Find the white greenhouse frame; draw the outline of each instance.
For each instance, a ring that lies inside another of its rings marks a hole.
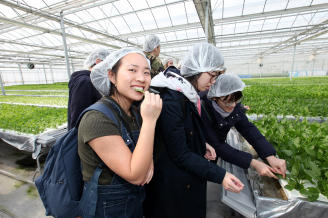
[[[127,46],[133,46],[141,48],[146,37],[151,34],[156,34],[161,40],[161,57],[172,56],[176,63],[183,58],[187,51],[196,43],[207,41],[217,46],[225,57],[225,65],[230,72],[234,72],[240,75],[246,74],[273,74],[285,76],[292,71],[306,71],[306,75],[315,75],[315,71],[325,71],[328,47],[328,0],[64,0],[0,0],[0,69],[2,81],[5,85],[37,83],[50,83],[69,80],[70,74],[76,70],[82,69],[84,60],[93,49],[100,47],[105,47],[112,51]],[[33,62],[36,68],[32,70],[27,69],[26,64]],[[41,71],[46,79],[36,79]],[[29,75],[34,75],[35,79],[26,79]],[[263,63],[263,67],[259,68],[259,63]]]

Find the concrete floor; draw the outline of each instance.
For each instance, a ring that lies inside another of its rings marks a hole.
[[[45,210],[37,192],[35,186],[21,182],[10,177],[0,174],[0,218],[45,218]],[[32,154],[22,151],[20,151],[4,142],[0,138],[0,169],[28,180],[31,180],[36,167],[20,167],[14,162],[27,156]],[[244,217],[235,213],[232,209],[221,202],[220,198],[221,194],[221,185],[209,182],[208,181],[207,200],[207,218],[225,218]]]

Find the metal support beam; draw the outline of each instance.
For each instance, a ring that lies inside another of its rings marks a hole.
[[[32,52],[17,51],[11,50],[7,50],[1,49],[0,51],[2,52],[17,53],[22,54],[37,55],[42,56],[57,57],[63,58],[66,56],[60,55],[55,55],[44,53],[44,54]],[[79,59],[83,60],[88,56],[82,57],[78,57],[70,56],[69,58]]]
[[[64,20],[62,16],[63,12],[61,10],[60,14],[61,14],[59,17],[41,10],[36,10],[26,6],[5,0],[0,0],[0,3],[8,6],[14,8],[24,11],[28,13],[32,13],[38,16],[46,18],[46,19],[55,21],[59,23],[64,23],[67,25],[89,32],[119,41],[130,44],[134,46],[136,46],[140,47],[141,46],[137,44],[129,41],[127,41],[113,35],[107,34],[109,33],[102,32],[93,28],[89,26],[86,26],[83,24],[76,23],[72,21],[70,21],[66,19]]]
[[[21,68],[21,64],[18,64],[19,71],[21,76],[21,79],[24,86],[24,81],[22,72]]]
[[[216,45],[215,38],[214,27],[212,15],[211,5],[211,1],[207,0],[193,0],[197,13],[203,29],[205,33],[206,38],[206,42]]]
[[[5,92],[5,91],[2,80],[2,73],[0,70],[0,85],[1,87],[2,95],[6,95]]]
[[[290,76],[290,81],[292,81],[292,77],[294,66],[295,56],[296,44],[294,44],[294,52],[292,64],[292,68]]]
[[[56,47],[50,47],[42,45],[36,44],[32,44],[23,42],[19,42],[11,40],[8,40],[0,39],[0,43],[15,44],[20,45],[33,47],[40,48],[44,51],[46,49],[59,51],[63,51],[64,50]],[[89,55],[89,53],[85,52],[78,51],[74,50],[74,52],[72,49],[72,52],[77,53],[83,55]],[[30,53],[29,51],[28,53]],[[44,55],[43,53],[42,55]]]
[[[75,71],[72,58],[70,60],[72,68],[72,73],[76,72]],[[70,52],[70,48],[68,48],[69,54],[69,56],[71,56]]]
[[[210,3],[206,2],[205,17],[205,41],[208,42],[209,42],[208,39],[208,31],[209,27],[208,29],[209,17],[209,4]]]
[[[327,33],[328,33],[328,19],[326,19],[326,20],[317,25],[294,36],[293,36],[286,40],[258,54],[258,55],[262,56],[266,56],[272,54],[272,53],[276,53],[291,46],[302,43],[311,39],[318,37]]]
[[[68,57],[67,47],[66,43],[66,39],[65,28],[63,20],[62,11],[60,14],[61,19],[62,23],[61,21],[62,38],[64,47],[65,54],[65,58],[67,70],[68,80],[70,80],[70,69]]]
[[[43,64],[43,67],[45,79],[46,85],[47,83],[47,79],[46,75],[45,66]]]
[[[53,66],[49,65],[52,77],[52,80],[54,84],[54,79],[52,67]]]
[[[315,59],[313,59],[312,74],[312,76],[315,74],[313,74],[315,63]]]
[[[0,21],[5,23],[9,23],[13,25],[19,26],[35,30],[56,35],[62,36],[62,33],[54,30],[45,28],[40,26],[29,24],[11,19],[3,17],[0,17]],[[116,46],[96,40],[89,39],[74,35],[68,34],[65,35],[69,38],[70,38],[82,41],[89,43],[102,45],[108,47],[118,49],[121,47]]]

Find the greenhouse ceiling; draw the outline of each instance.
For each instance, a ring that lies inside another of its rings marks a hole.
[[[311,54],[326,54],[328,50],[328,0],[192,0],[65,0],[0,0],[0,63],[9,64],[26,63],[31,61],[37,64],[58,65],[65,64],[65,50],[62,35],[61,21],[66,35],[67,51],[70,61],[77,65],[81,65],[86,57],[95,47],[106,47],[111,51],[128,46],[141,47],[146,37],[150,34],[155,34],[161,39],[161,57],[172,56],[177,60],[182,59],[188,50],[196,43],[207,41],[217,46],[223,54],[227,63],[236,62],[240,63],[255,62],[260,57],[276,59],[281,59],[287,56],[292,56],[296,45],[296,55],[309,58]]]

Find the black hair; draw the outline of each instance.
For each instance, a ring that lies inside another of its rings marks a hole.
[[[117,103],[121,105],[121,108],[125,103],[125,102],[122,97],[118,90],[117,91],[117,87],[111,82],[109,83],[111,83],[110,90],[110,96],[114,96],[117,101]],[[120,67],[122,63],[121,62],[121,58],[119,61],[115,63],[111,70],[112,74],[115,75],[116,81],[117,84],[117,74]]]
[[[198,88],[198,80],[202,73],[199,73],[199,74],[188,77],[185,77],[186,80],[190,82],[193,87],[195,88],[197,92],[199,91]]]
[[[237,92],[232,93],[230,98],[229,101],[236,101],[242,98],[243,95],[241,91],[237,91]],[[223,101],[227,100],[229,97],[229,95],[225,96],[221,96],[224,97]]]
[[[112,74],[115,75],[116,79],[117,78],[117,74],[120,66],[121,66],[121,58],[119,61],[115,63],[111,70]],[[114,95],[114,96],[118,94],[119,94],[119,93],[116,86],[111,81],[110,84],[111,82],[110,86],[111,84],[110,89],[110,95]]]

